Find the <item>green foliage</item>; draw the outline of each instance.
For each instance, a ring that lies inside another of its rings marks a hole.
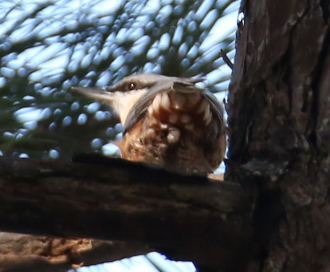
[[[232,0],[223,0],[191,1],[187,0],[111,1],[102,0],[74,1],[65,0],[55,1],[39,1],[3,1],[0,7],[0,56],[1,60],[0,77],[0,149],[3,154],[47,159],[58,156],[63,160],[69,160],[74,153],[101,152],[103,145],[119,136],[119,126],[113,129],[118,120],[108,108],[69,91],[71,86],[100,86],[111,85],[129,74],[145,72],[179,76],[192,76],[205,77],[212,91],[217,92],[226,90],[230,74],[230,70],[219,55],[221,49],[228,53],[229,58],[233,58],[234,38],[235,25],[226,25],[224,18],[233,16],[237,9],[238,3]]]

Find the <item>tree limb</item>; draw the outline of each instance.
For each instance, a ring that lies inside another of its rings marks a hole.
[[[44,162],[25,159],[0,158],[0,230],[6,231],[66,238],[86,238],[134,243],[146,245],[177,260],[188,260],[226,267],[233,266],[233,258],[239,256],[239,252],[244,251],[250,239],[249,214],[251,207],[251,198],[239,185],[208,180],[206,176],[171,172],[157,167],[115,159],[106,159],[105,163],[91,165],[78,163]],[[214,256],[210,256],[209,252],[214,252]]]
[[[38,236],[9,233],[0,233],[0,266],[2,272],[17,272],[21,271],[30,272],[45,272],[43,271],[53,272],[66,271],[73,268],[76,268],[82,265],[87,266],[95,264],[114,261],[125,258],[150,252],[151,249],[142,244],[138,244],[121,242],[109,242],[96,240],[92,241],[88,239],[74,239],[52,238],[45,236]]]

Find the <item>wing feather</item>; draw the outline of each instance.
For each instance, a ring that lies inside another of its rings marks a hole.
[[[207,100],[210,104],[211,110],[218,120],[221,125],[223,122],[223,109],[222,105],[218,101],[217,99],[210,91],[201,89],[195,86],[195,83],[202,81],[201,79],[179,78],[172,77],[174,78],[168,78],[168,80],[161,81],[150,88],[146,94],[137,101],[130,111],[128,115],[125,123],[123,129],[123,134],[127,133],[144,115],[147,111],[148,107],[155,97],[157,95],[163,92],[177,91],[185,93],[192,93],[197,91],[202,93],[202,94]]]

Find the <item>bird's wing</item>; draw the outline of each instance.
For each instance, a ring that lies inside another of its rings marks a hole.
[[[123,134],[124,134],[130,130],[144,115],[149,105],[153,100],[157,94],[168,91],[173,87],[173,82],[172,80],[168,80],[166,81],[162,81],[156,84],[149,89],[148,92],[137,101],[130,111],[127,117],[125,124],[123,124]]]
[[[215,116],[218,120],[220,124],[224,124],[224,118],[223,113],[224,115],[224,109],[222,105],[217,99],[214,95],[214,94],[207,90],[204,90],[202,94],[208,101],[209,102],[211,111]]]
[[[123,135],[127,132],[143,117],[146,112],[148,107],[155,97],[158,94],[163,92],[176,91],[187,93],[201,92],[204,97],[209,101],[212,113],[218,118],[220,124],[223,123],[223,108],[214,95],[210,92],[206,90],[201,89],[195,86],[195,83],[203,81],[199,79],[179,78],[173,78],[170,80],[162,81],[152,86],[144,96],[140,98],[132,108],[129,113],[123,128]]]

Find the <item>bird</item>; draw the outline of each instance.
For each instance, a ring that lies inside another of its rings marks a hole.
[[[123,127],[123,137],[116,144],[119,148],[123,159],[148,163],[188,172],[211,173],[217,168],[224,158],[226,147],[226,141],[224,115],[224,107],[209,90],[197,87],[197,83],[204,79],[173,77],[155,74],[136,74],[124,78],[113,86],[101,88],[77,87],[72,87],[72,90],[90,98],[100,101],[110,106],[118,115]]]

